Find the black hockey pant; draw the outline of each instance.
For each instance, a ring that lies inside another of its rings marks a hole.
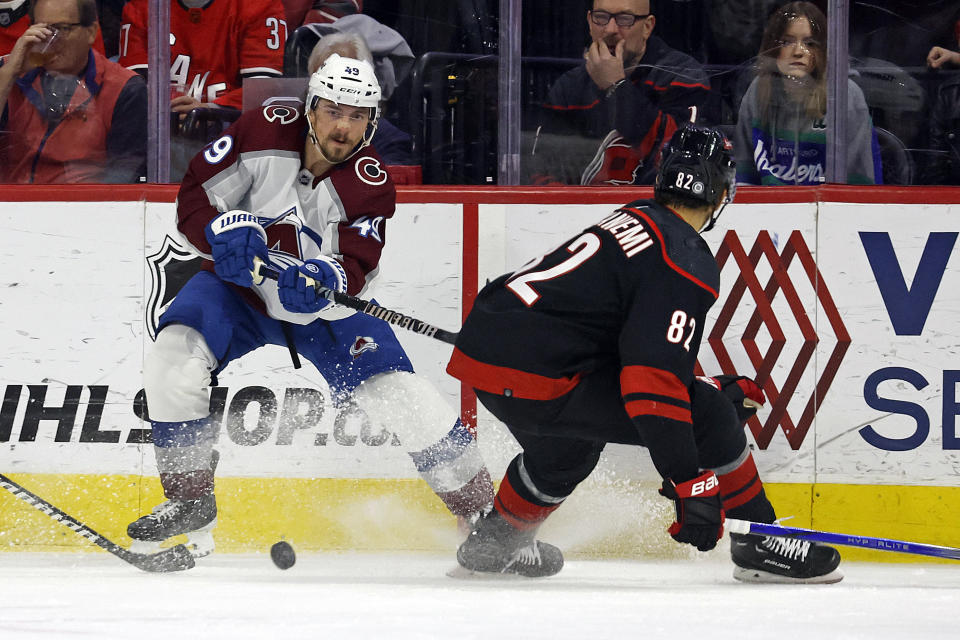
[[[585,376],[572,391],[559,398],[547,401],[518,399],[477,390],[476,394],[481,403],[509,429],[523,449],[523,465],[538,490],[556,498],[566,497],[594,470],[606,443],[615,443],[644,446],[641,436],[626,412],[620,392],[619,367],[608,367]],[[712,386],[695,380],[691,395],[693,427],[701,468],[719,469],[734,463],[746,451],[746,437],[730,401]],[[762,505],[751,505],[751,512],[762,506],[762,513],[773,510],[761,492]]]

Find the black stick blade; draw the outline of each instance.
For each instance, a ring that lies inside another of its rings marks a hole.
[[[126,550],[123,559],[143,571],[160,573],[187,570],[195,566],[195,559],[184,544],[180,544],[154,554],[138,554]]]

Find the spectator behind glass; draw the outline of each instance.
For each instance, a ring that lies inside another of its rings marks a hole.
[[[28,14],[28,0],[2,0],[0,4],[0,55],[6,55],[12,50],[16,42],[24,33],[30,25],[30,20]],[[105,53],[104,42],[99,29],[92,47],[100,53]]]
[[[98,28],[95,0],[34,0],[30,6],[31,25],[18,40],[10,54],[4,57],[0,69],[0,103],[3,107],[0,129],[9,131],[8,156],[2,166],[7,181],[21,183],[136,182],[145,174],[147,101],[146,85],[136,74],[105,58],[92,48]]]
[[[938,87],[930,118],[930,146],[934,153],[926,175],[928,184],[960,184],[960,78],[955,71],[960,65],[960,19],[959,14],[954,25],[955,50],[935,45],[928,54],[927,63],[930,68],[952,72],[950,76]]]
[[[324,24],[333,22],[344,16],[362,13],[363,9],[363,0],[284,0],[289,25],[291,30],[303,24],[319,23]]]
[[[960,66],[960,52],[950,50],[943,47],[936,46],[932,48],[927,57],[927,63],[930,68],[935,69],[941,68],[947,65]]]
[[[826,19],[820,10],[810,2],[790,2],[774,12],[767,23],[758,58],[758,75],[750,85],[740,105],[735,141],[738,182],[750,184],[781,185],[819,184],[825,180],[826,152]],[[847,182],[853,184],[873,184],[882,182],[880,149],[862,91],[851,79],[848,83],[847,140]]]
[[[563,74],[551,88],[544,106],[543,119],[533,148],[532,179],[535,184],[572,184],[595,185],[653,184],[662,145],[669,140],[678,125],[693,119],[708,98],[709,82],[700,64],[690,56],[670,48],[652,33],[656,22],[648,0],[595,0],[586,18],[592,41],[584,54],[585,63]]]
[[[171,100],[172,111],[184,114],[198,107],[242,109],[242,79],[253,77],[281,77],[283,65],[283,51],[287,36],[287,29],[284,10],[280,0],[172,0],[170,23],[171,36],[170,77],[174,93],[182,93]],[[145,75],[147,71],[148,0],[130,0],[123,9],[119,64]]]
[[[380,66],[375,64],[373,57],[365,39],[357,33],[338,32],[323,36],[312,49],[307,65],[307,71],[311,75],[319,69],[329,56],[335,53],[343,57],[365,60],[378,71]],[[381,116],[371,143],[386,165],[412,165],[412,140],[409,134],[401,130]]]

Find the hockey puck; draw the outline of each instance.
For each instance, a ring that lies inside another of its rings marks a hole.
[[[279,569],[284,570],[291,568],[296,563],[296,556],[294,550],[290,544],[285,541],[280,541],[272,545],[270,552],[271,558],[273,562]]]

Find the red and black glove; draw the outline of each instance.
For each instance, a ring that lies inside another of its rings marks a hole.
[[[766,399],[763,391],[755,381],[745,376],[738,376],[720,375],[712,377],[700,379],[720,390],[733,404],[741,424],[745,424],[747,420],[756,415],[758,409],[764,405]]]
[[[719,483],[713,471],[705,471],[700,476],[676,486],[671,479],[664,479],[660,494],[674,501],[676,512],[676,521],[669,527],[668,532],[677,542],[691,544],[701,551],[713,550],[723,533],[724,513],[719,493]]]

